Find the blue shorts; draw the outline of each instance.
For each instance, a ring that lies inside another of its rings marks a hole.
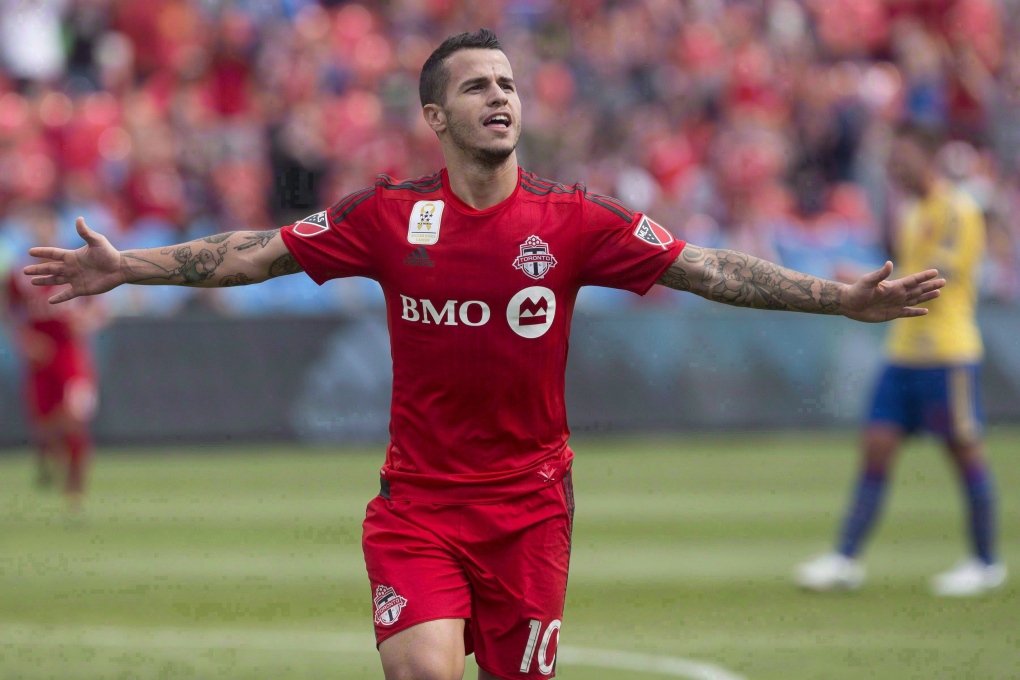
[[[980,388],[980,371],[977,363],[933,368],[913,368],[891,365],[886,366],[877,385],[868,420],[869,424],[896,424],[909,434],[922,430],[938,435],[948,443],[970,443],[976,441],[984,431],[985,419]]]

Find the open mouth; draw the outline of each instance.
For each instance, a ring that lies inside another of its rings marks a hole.
[[[510,126],[510,116],[504,113],[496,113],[486,119],[483,124],[486,127],[500,129],[508,129]]]

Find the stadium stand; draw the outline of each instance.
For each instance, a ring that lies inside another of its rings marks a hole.
[[[422,120],[415,86],[422,61],[444,35],[482,25],[494,28],[515,58],[528,124],[521,145],[522,164],[536,173],[569,182],[579,179],[650,214],[693,243],[730,246],[824,276],[836,277],[884,261],[899,201],[886,182],[883,159],[892,124],[907,119],[944,131],[952,140],[941,156],[949,172],[976,197],[988,217],[990,248],[982,294],[1008,303],[1020,300],[1020,94],[1020,3],[1004,0],[799,0],[671,2],[598,0],[469,2],[465,0],[376,3],[297,0],[40,0],[0,5],[0,35],[18,38],[0,40],[0,267],[21,256],[25,245],[20,215],[24,206],[43,201],[59,208],[68,240],[76,213],[121,245],[151,245],[236,228],[270,228],[296,220],[385,173],[401,178],[433,171],[441,164],[438,145]],[[272,296],[283,303],[266,308],[258,291],[232,291],[211,305],[223,314],[322,313],[382,304],[373,288],[355,283],[312,296],[307,285],[282,286]],[[118,297],[113,310],[119,315],[170,314],[192,303],[196,292],[147,289]],[[595,289],[582,296],[582,307],[695,304],[699,301],[658,291],[646,300]]]

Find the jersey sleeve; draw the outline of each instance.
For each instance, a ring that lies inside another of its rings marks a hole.
[[[580,271],[580,285],[594,285],[621,289],[644,295],[675,260],[686,243],[674,237],[670,232],[641,213],[634,213],[616,199],[585,191],[582,198],[582,233],[584,258]]]
[[[379,232],[377,218],[376,187],[371,187],[348,195],[326,210],[307,217],[281,229],[281,235],[289,251],[310,277],[320,285],[331,279],[354,276],[360,276],[377,279],[377,269],[374,255]]]

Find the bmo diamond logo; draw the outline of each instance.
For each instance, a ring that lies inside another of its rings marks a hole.
[[[385,626],[389,626],[397,622],[403,607],[407,605],[407,600],[401,596],[398,595],[392,587],[380,585],[376,588],[374,599],[375,611],[374,619],[377,624]]]
[[[512,330],[521,337],[532,339],[537,338],[545,334],[551,326],[555,317],[556,306],[555,295],[550,289],[539,286],[534,286],[519,291],[510,301],[507,308],[507,321]]]

